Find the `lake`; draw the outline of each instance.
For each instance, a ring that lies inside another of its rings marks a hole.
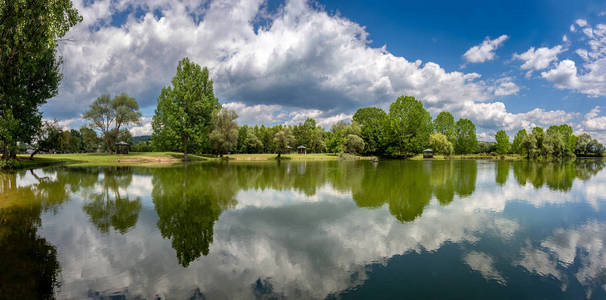
[[[606,173],[604,161],[579,159],[575,162],[547,163],[492,161],[354,161],[310,162],[206,163],[154,168],[118,167],[56,167],[0,174],[0,298],[119,299],[387,299],[606,299]]]

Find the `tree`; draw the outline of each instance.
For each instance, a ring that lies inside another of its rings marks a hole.
[[[87,127],[82,127],[81,129],[80,127],[80,132],[82,139],[82,148],[83,152],[88,153],[95,152],[98,148],[99,144],[99,140],[95,131]]]
[[[418,100],[411,96],[400,96],[390,106],[387,137],[388,141],[388,146],[387,151],[392,155],[409,155],[415,153],[420,153],[428,143],[429,137],[433,127],[430,114],[423,108],[423,104]]]
[[[62,62],[62,57],[56,57],[58,41],[75,25],[83,19],[69,0],[11,0],[9,1],[0,1],[0,125],[19,125],[3,127],[0,133],[0,144],[3,159],[16,157],[17,142],[29,143],[43,124],[39,107],[57,94],[59,84],[62,76],[59,68]]]
[[[295,141],[294,137],[289,127],[288,126],[284,126],[284,127],[274,135],[274,142],[278,156],[276,157],[280,158],[282,153],[288,152],[287,151],[288,147],[292,145]]]
[[[57,121],[43,121],[43,125],[38,131],[36,135],[33,139],[32,147],[34,148],[34,152],[31,152],[30,159],[33,159],[35,155],[41,151],[48,151],[55,150],[61,146],[61,140],[62,130],[58,125]]]
[[[234,120],[238,117],[235,111],[226,109],[222,109],[215,112],[212,119],[213,129],[209,137],[214,151],[221,156],[225,153],[231,152],[237,143],[238,135],[238,127]]]
[[[188,152],[193,151],[204,151],[210,149],[208,136],[212,128],[212,117],[214,112],[220,108],[220,104],[214,94],[213,87],[213,82],[206,67],[202,68],[187,58],[183,58],[178,64],[176,73],[171,82],[172,86],[163,88],[158,99],[158,103],[152,123],[153,130],[152,141],[154,148],[162,150],[180,151],[184,152],[184,159],[188,161]]]
[[[519,154],[523,154],[523,150],[522,143],[525,138],[526,138],[527,134],[525,129],[520,129],[516,134],[512,145],[512,149],[513,153]]]
[[[455,145],[455,151],[460,154],[464,154],[473,153],[477,146],[476,130],[475,126],[471,120],[465,119],[461,119],[456,122],[455,133],[456,140]]]
[[[433,123],[434,128],[434,132],[439,133],[446,136],[449,141],[453,142],[455,137],[455,123],[454,118],[451,113],[447,112],[440,112],[436,118]]]
[[[584,134],[579,135],[576,140],[575,151],[577,155],[586,155],[588,152],[588,146],[592,139],[590,135],[586,133],[582,133]]]
[[[441,133],[436,132],[436,133],[431,134],[429,140],[430,147],[431,147],[434,153],[446,155],[450,155],[454,152],[454,148],[452,144],[448,139],[447,136]]]
[[[99,97],[92,103],[89,110],[82,116],[91,122],[89,126],[100,131],[102,136],[103,143],[111,155],[114,151],[114,145],[118,140],[118,136],[122,127],[140,123],[141,114],[139,111],[139,106],[136,100],[123,93],[111,99],[107,94]]]
[[[387,115],[382,109],[374,107],[367,107],[365,108],[361,108],[357,110],[353,117],[353,121],[360,125],[361,131],[360,137],[364,140],[365,144],[364,152],[368,154],[379,154],[383,149],[382,148],[383,131]]]
[[[508,136],[504,130],[499,130],[496,134],[495,138],[496,140],[496,144],[497,152],[500,154],[504,154],[508,153],[510,149],[511,144],[510,146],[509,138]]]
[[[345,151],[352,154],[358,154],[362,152],[364,150],[365,144],[364,140],[360,137],[356,135],[352,134],[348,134],[345,139],[343,145]]]

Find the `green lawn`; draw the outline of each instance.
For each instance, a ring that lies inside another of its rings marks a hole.
[[[481,160],[481,159],[488,160],[520,160],[525,158],[516,154],[496,155],[497,156],[483,153],[478,154],[472,154],[454,155],[448,156],[437,154],[432,158],[425,159],[422,154],[418,154],[408,159],[415,160],[446,160],[450,159],[451,160],[474,159]]]

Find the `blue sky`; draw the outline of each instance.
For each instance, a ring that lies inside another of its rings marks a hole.
[[[64,79],[59,94],[43,107],[46,118],[57,118],[65,127],[79,127],[86,123],[79,117],[96,97],[104,93],[117,94],[125,91],[140,102],[144,116],[143,124],[130,129],[135,135],[148,134],[157,96],[161,87],[168,85],[179,60],[186,56],[209,68],[215,81],[215,90],[224,106],[238,111],[240,123],[257,124],[298,123],[311,116],[328,128],[338,120],[349,120],[358,107],[376,106],[386,109],[398,95],[415,95],[433,115],[443,110],[451,111],[457,118],[470,118],[477,124],[480,138],[489,141],[498,129],[506,129],[511,136],[519,129],[568,122],[577,133],[588,132],[606,143],[606,111],[603,107],[606,99],[606,2],[602,1],[350,1],[305,1],[219,0],[215,1],[123,0],[74,0],[74,4],[84,17],[84,22],[71,30],[59,51],[64,57]]]

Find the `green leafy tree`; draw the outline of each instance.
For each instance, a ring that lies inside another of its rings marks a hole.
[[[57,149],[61,147],[61,142],[62,130],[58,125],[57,121],[43,121],[42,127],[38,130],[36,135],[33,139],[33,143],[32,146],[34,149],[30,156],[30,159],[33,159],[35,155],[41,151],[52,151]]]
[[[374,107],[367,107],[365,108],[361,108],[357,110],[353,117],[353,121],[360,125],[361,130],[360,137],[364,140],[365,144],[364,154],[378,154],[383,151],[383,131],[387,118],[387,114],[382,109]]]
[[[518,154],[523,154],[523,150],[522,143],[526,137],[527,133],[525,129],[520,129],[516,134],[512,145],[512,149],[513,153]]]
[[[429,141],[429,136],[432,131],[433,126],[430,114],[423,108],[423,104],[418,100],[411,96],[402,96],[397,98],[395,102],[390,105],[389,117],[387,133],[388,145],[387,152],[392,155],[408,155],[416,153],[420,153]]]
[[[284,126],[283,128],[274,135],[274,143],[278,156],[276,157],[280,158],[282,154],[287,152],[288,151],[288,147],[292,147],[292,146],[295,141],[295,139],[289,127],[288,126]]]
[[[439,133],[446,136],[450,142],[454,142],[455,138],[455,123],[454,118],[451,113],[443,111],[445,112],[440,112],[436,118],[433,122],[434,132]]]
[[[91,122],[89,126],[100,131],[104,145],[110,154],[114,153],[114,146],[117,141],[122,128],[129,125],[140,124],[141,113],[139,111],[139,106],[136,100],[123,93],[111,99],[109,95],[103,95],[97,98],[91,105],[88,111],[84,113],[83,117]]]
[[[359,154],[364,150],[365,144],[364,140],[360,137],[356,135],[352,134],[348,134],[345,138],[343,146],[345,151],[352,154]]]
[[[497,152],[500,154],[505,154],[509,152],[511,146],[509,140],[509,138],[507,134],[504,130],[500,130],[495,134]]]
[[[99,140],[95,131],[87,127],[83,127],[79,129],[82,139],[82,148],[83,152],[88,153],[95,152],[98,148],[99,144]]]
[[[214,94],[213,82],[206,67],[202,68],[185,57],[179,62],[176,73],[171,82],[172,86],[166,87],[162,89],[152,123],[153,132],[151,141],[155,148],[160,150],[183,151],[185,160],[187,160],[189,151],[205,151],[210,149],[209,134],[212,129],[212,117],[214,112],[220,108],[220,104]]]
[[[454,151],[454,147],[450,141],[448,140],[447,136],[441,133],[437,133],[430,134],[429,142],[430,146],[434,153],[446,155],[451,155]]]
[[[592,139],[590,135],[586,133],[582,133],[584,134],[579,135],[576,140],[575,151],[577,155],[586,155],[588,152],[588,146],[590,143]]]
[[[213,150],[221,156],[225,153],[230,153],[237,143],[238,131],[238,127],[235,120],[238,117],[235,111],[226,109],[222,109],[215,112],[212,119],[213,129],[209,136]]]
[[[0,133],[0,145],[3,159],[16,158],[17,142],[29,143],[43,124],[39,107],[49,99],[56,95],[61,78],[60,69],[62,58],[56,56],[57,52],[58,41],[75,25],[83,19],[73,7],[70,0],[2,0],[0,4],[0,125],[10,125],[3,128]]]
[[[455,145],[454,144],[456,153],[460,154],[464,154],[473,153],[477,146],[476,130],[475,126],[471,120],[465,119],[461,119],[456,122],[455,133],[456,140]]]

